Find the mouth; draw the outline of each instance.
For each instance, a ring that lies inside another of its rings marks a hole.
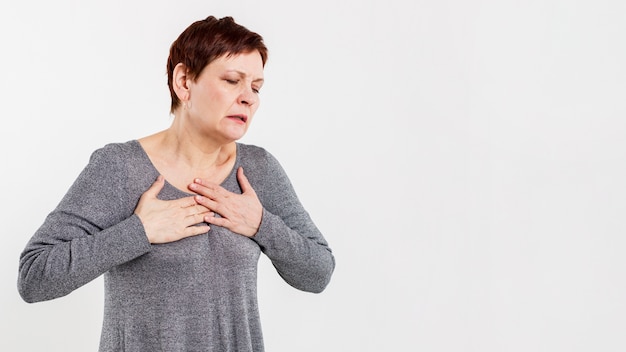
[[[227,116],[228,118],[237,120],[243,122],[241,123],[246,123],[248,119],[248,117],[246,115],[242,114],[239,114],[235,115],[231,115]]]

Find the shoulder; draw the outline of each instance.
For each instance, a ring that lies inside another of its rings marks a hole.
[[[154,181],[158,177],[158,172],[153,167],[138,141],[136,140],[129,141],[120,143],[109,143],[95,150],[90,157],[89,163],[83,172],[85,177],[101,184],[112,194],[122,191],[129,194],[133,200],[146,190]]]
[[[133,174],[135,169],[145,169],[147,164],[143,155],[143,150],[137,140],[132,140],[121,143],[109,143],[93,151],[89,160],[89,164],[86,169],[98,174],[105,175],[117,175],[121,176],[128,173]]]
[[[274,167],[278,165],[278,161],[270,152],[263,148],[258,146],[248,144],[238,143],[238,147],[237,151],[239,154],[239,159],[241,164],[244,168],[247,166],[260,167],[265,168],[270,167]]]
[[[107,144],[102,147],[95,150],[92,154],[92,158],[98,158],[121,159],[128,158],[137,157],[141,156],[142,148],[137,140],[129,140],[131,141],[123,142],[111,143]]]
[[[134,165],[140,165],[145,164],[145,155],[141,146],[137,140],[130,140],[130,141],[118,143],[109,143],[93,151],[89,160],[89,163],[93,165],[104,165],[108,167],[122,167]]]
[[[251,144],[237,143],[237,150],[240,154],[242,159],[260,159],[265,158],[272,155],[266,150],[262,147],[257,146]]]
[[[274,184],[283,184],[289,182],[284,170],[279,161],[270,152],[263,148],[258,146],[238,143],[239,162],[239,166],[242,166],[246,175],[251,182],[256,182]]]

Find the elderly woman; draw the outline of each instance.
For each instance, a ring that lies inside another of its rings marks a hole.
[[[237,24],[229,17],[218,19],[211,16],[188,27],[171,46],[167,67],[174,119],[169,128],[153,135],[124,143],[110,144],[94,152],[89,162],[60,203],[30,240],[20,258],[18,289],[26,302],[43,301],[66,295],[104,273],[105,305],[100,351],[264,351],[256,293],[257,267],[260,253],[267,255],[283,279],[297,289],[319,293],[327,286],[334,268],[334,258],[327,243],[299,201],[287,176],[275,158],[262,148],[237,142],[246,132],[258,107],[267,52],[261,36]]]

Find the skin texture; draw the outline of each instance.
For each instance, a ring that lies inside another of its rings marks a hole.
[[[237,171],[237,178],[241,187],[242,191],[241,195],[230,192],[216,184],[199,179],[195,179],[189,188],[201,195],[195,197],[197,203],[213,211],[204,216],[204,220],[208,223],[227,228],[234,232],[248,237],[252,237],[257,233],[262,217],[262,205],[253,189],[244,174],[243,168],[239,167]],[[222,217],[215,217],[213,213],[218,213]]]
[[[141,214],[140,218],[151,243],[165,243],[175,241],[187,237],[201,234],[210,230],[208,225],[192,226],[202,222],[204,217],[209,214],[208,208],[197,204],[193,196],[171,201],[163,201],[158,199],[157,196],[165,184],[164,178],[160,175],[157,180],[141,197],[135,212],[137,214]]]
[[[263,207],[241,168],[237,172],[237,179],[244,194],[231,193],[219,185],[233,169],[236,153],[236,141],[245,135],[259,104],[259,92],[263,83],[263,64],[260,54],[255,51],[233,55],[225,55],[208,64],[198,77],[190,77],[184,65],[179,63],[174,70],[174,89],[182,104],[174,113],[174,120],[168,129],[139,140],[161,175],[150,188],[142,195],[135,211],[145,228],[150,243],[166,243],[205,233],[209,229],[204,222],[224,227],[243,236],[252,237],[257,233],[263,213]],[[174,201],[163,201],[156,197],[166,181],[178,188],[196,195]]]

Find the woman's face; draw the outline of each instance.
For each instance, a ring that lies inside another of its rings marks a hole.
[[[263,83],[263,63],[259,53],[256,51],[229,56],[223,56],[208,64],[194,82],[192,79],[187,82],[189,89],[189,103],[186,109],[188,119],[194,129],[222,143],[226,143],[237,140],[244,136],[259,105],[259,91]]]

